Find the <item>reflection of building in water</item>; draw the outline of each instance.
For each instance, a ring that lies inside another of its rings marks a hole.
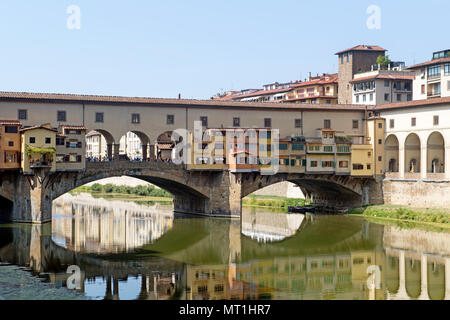
[[[143,206],[131,202],[109,201],[102,199],[94,199],[90,195],[84,194],[76,197],[66,195],[54,202],[53,212],[55,213],[52,224],[53,228],[53,240],[62,246],[77,252],[106,253],[126,252],[153,242],[158,239],[173,226],[173,215],[166,210],[158,209],[158,205],[153,207]]]
[[[280,214],[275,216],[273,212],[253,211],[247,210],[243,212],[241,221],[242,225],[242,234],[260,242],[269,242],[280,241],[288,237],[294,236],[305,219],[305,215],[297,214]]]

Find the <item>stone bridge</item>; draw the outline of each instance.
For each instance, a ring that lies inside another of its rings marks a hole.
[[[85,171],[79,172],[56,172],[52,173],[45,170],[35,170],[34,175],[22,175],[17,172],[0,173],[0,219],[17,222],[23,222],[42,223],[51,221],[52,201],[62,195],[78,187],[103,178],[118,176],[127,176],[142,179],[166,190],[174,195],[174,208],[176,212],[228,217],[241,217],[241,199],[258,190],[276,183],[288,181],[298,185],[306,196],[315,202],[329,206],[354,207],[369,204],[378,204],[383,202],[381,183],[373,178],[357,178],[349,176],[330,175],[324,174],[280,173],[272,175],[262,175],[256,172],[248,173],[231,173],[227,171],[196,171],[186,170],[185,166],[171,163],[155,162],[87,162]]]

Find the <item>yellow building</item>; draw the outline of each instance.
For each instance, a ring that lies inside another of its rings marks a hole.
[[[56,171],[56,138],[57,130],[50,127],[50,124],[45,124],[43,125],[20,129],[22,143],[21,150],[22,155],[21,163],[21,167],[24,173],[31,173],[33,169],[46,168],[52,171]]]
[[[368,145],[353,145],[351,151],[352,155],[351,160],[351,176],[373,176],[374,172],[373,161],[373,149],[371,145],[367,144]]]
[[[20,169],[20,157],[21,143],[20,132],[19,132],[21,125],[19,121],[12,120],[0,120],[0,170]]]

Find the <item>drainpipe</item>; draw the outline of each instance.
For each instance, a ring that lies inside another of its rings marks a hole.
[[[83,112],[83,126],[85,126],[85,105],[83,102],[82,106]]]

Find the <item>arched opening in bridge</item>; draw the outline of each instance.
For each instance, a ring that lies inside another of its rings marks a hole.
[[[399,171],[399,143],[397,137],[394,135],[389,135],[386,140],[385,145],[385,151],[386,167],[389,173],[390,172],[395,173]]]
[[[247,196],[247,197],[251,198],[266,197],[272,197],[276,198],[280,197],[285,198],[300,199],[304,199],[305,197],[300,187],[292,182],[284,181],[267,186],[260,189]]]
[[[420,164],[422,160],[421,157],[421,145],[420,138],[416,134],[412,133],[406,138],[405,145],[405,171],[411,173],[419,173],[421,170]]]
[[[441,133],[437,132],[433,132],[429,137],[427,143],[427,172],[435,174],[438,173],[445,173],[445,147],[444,139]]]
[[[112,159],[114,153],[115,142],[113,136],[108,131],[101,129],[97,129],[91,131],[86,134],[86,158],[90,161],[104,161],[108,159]]]
[[[0,222],[7,222],[11,221],[12,218],[13,202],[8,199],[4,197],[0,196]]]
[[[445,265],[434,261],[429,261],[427,264],[427,278],[428,276],[427,283],[428,295],[431,300],[445,300]]]
[[[410,298],[418,298],[421,293],[421,261],[413,258],[405,258],[405,280],[406,284],[405,285],[407,293]]]
[[[159,160],[166,161],[170,159],[172,159],[172,152],[174,148],[175,144],[172,140],[172,131],[167,131],[158,136],[155,149],[156,149],[156,158]]]
[[[151,157],[151,153],[149,153],[149,149],[150,141],[149,137],[145,133],[138,131],[128,131],[125,135],[121,137],[119,149],[119,154],[120,160],[145,161],[146,161]]]

